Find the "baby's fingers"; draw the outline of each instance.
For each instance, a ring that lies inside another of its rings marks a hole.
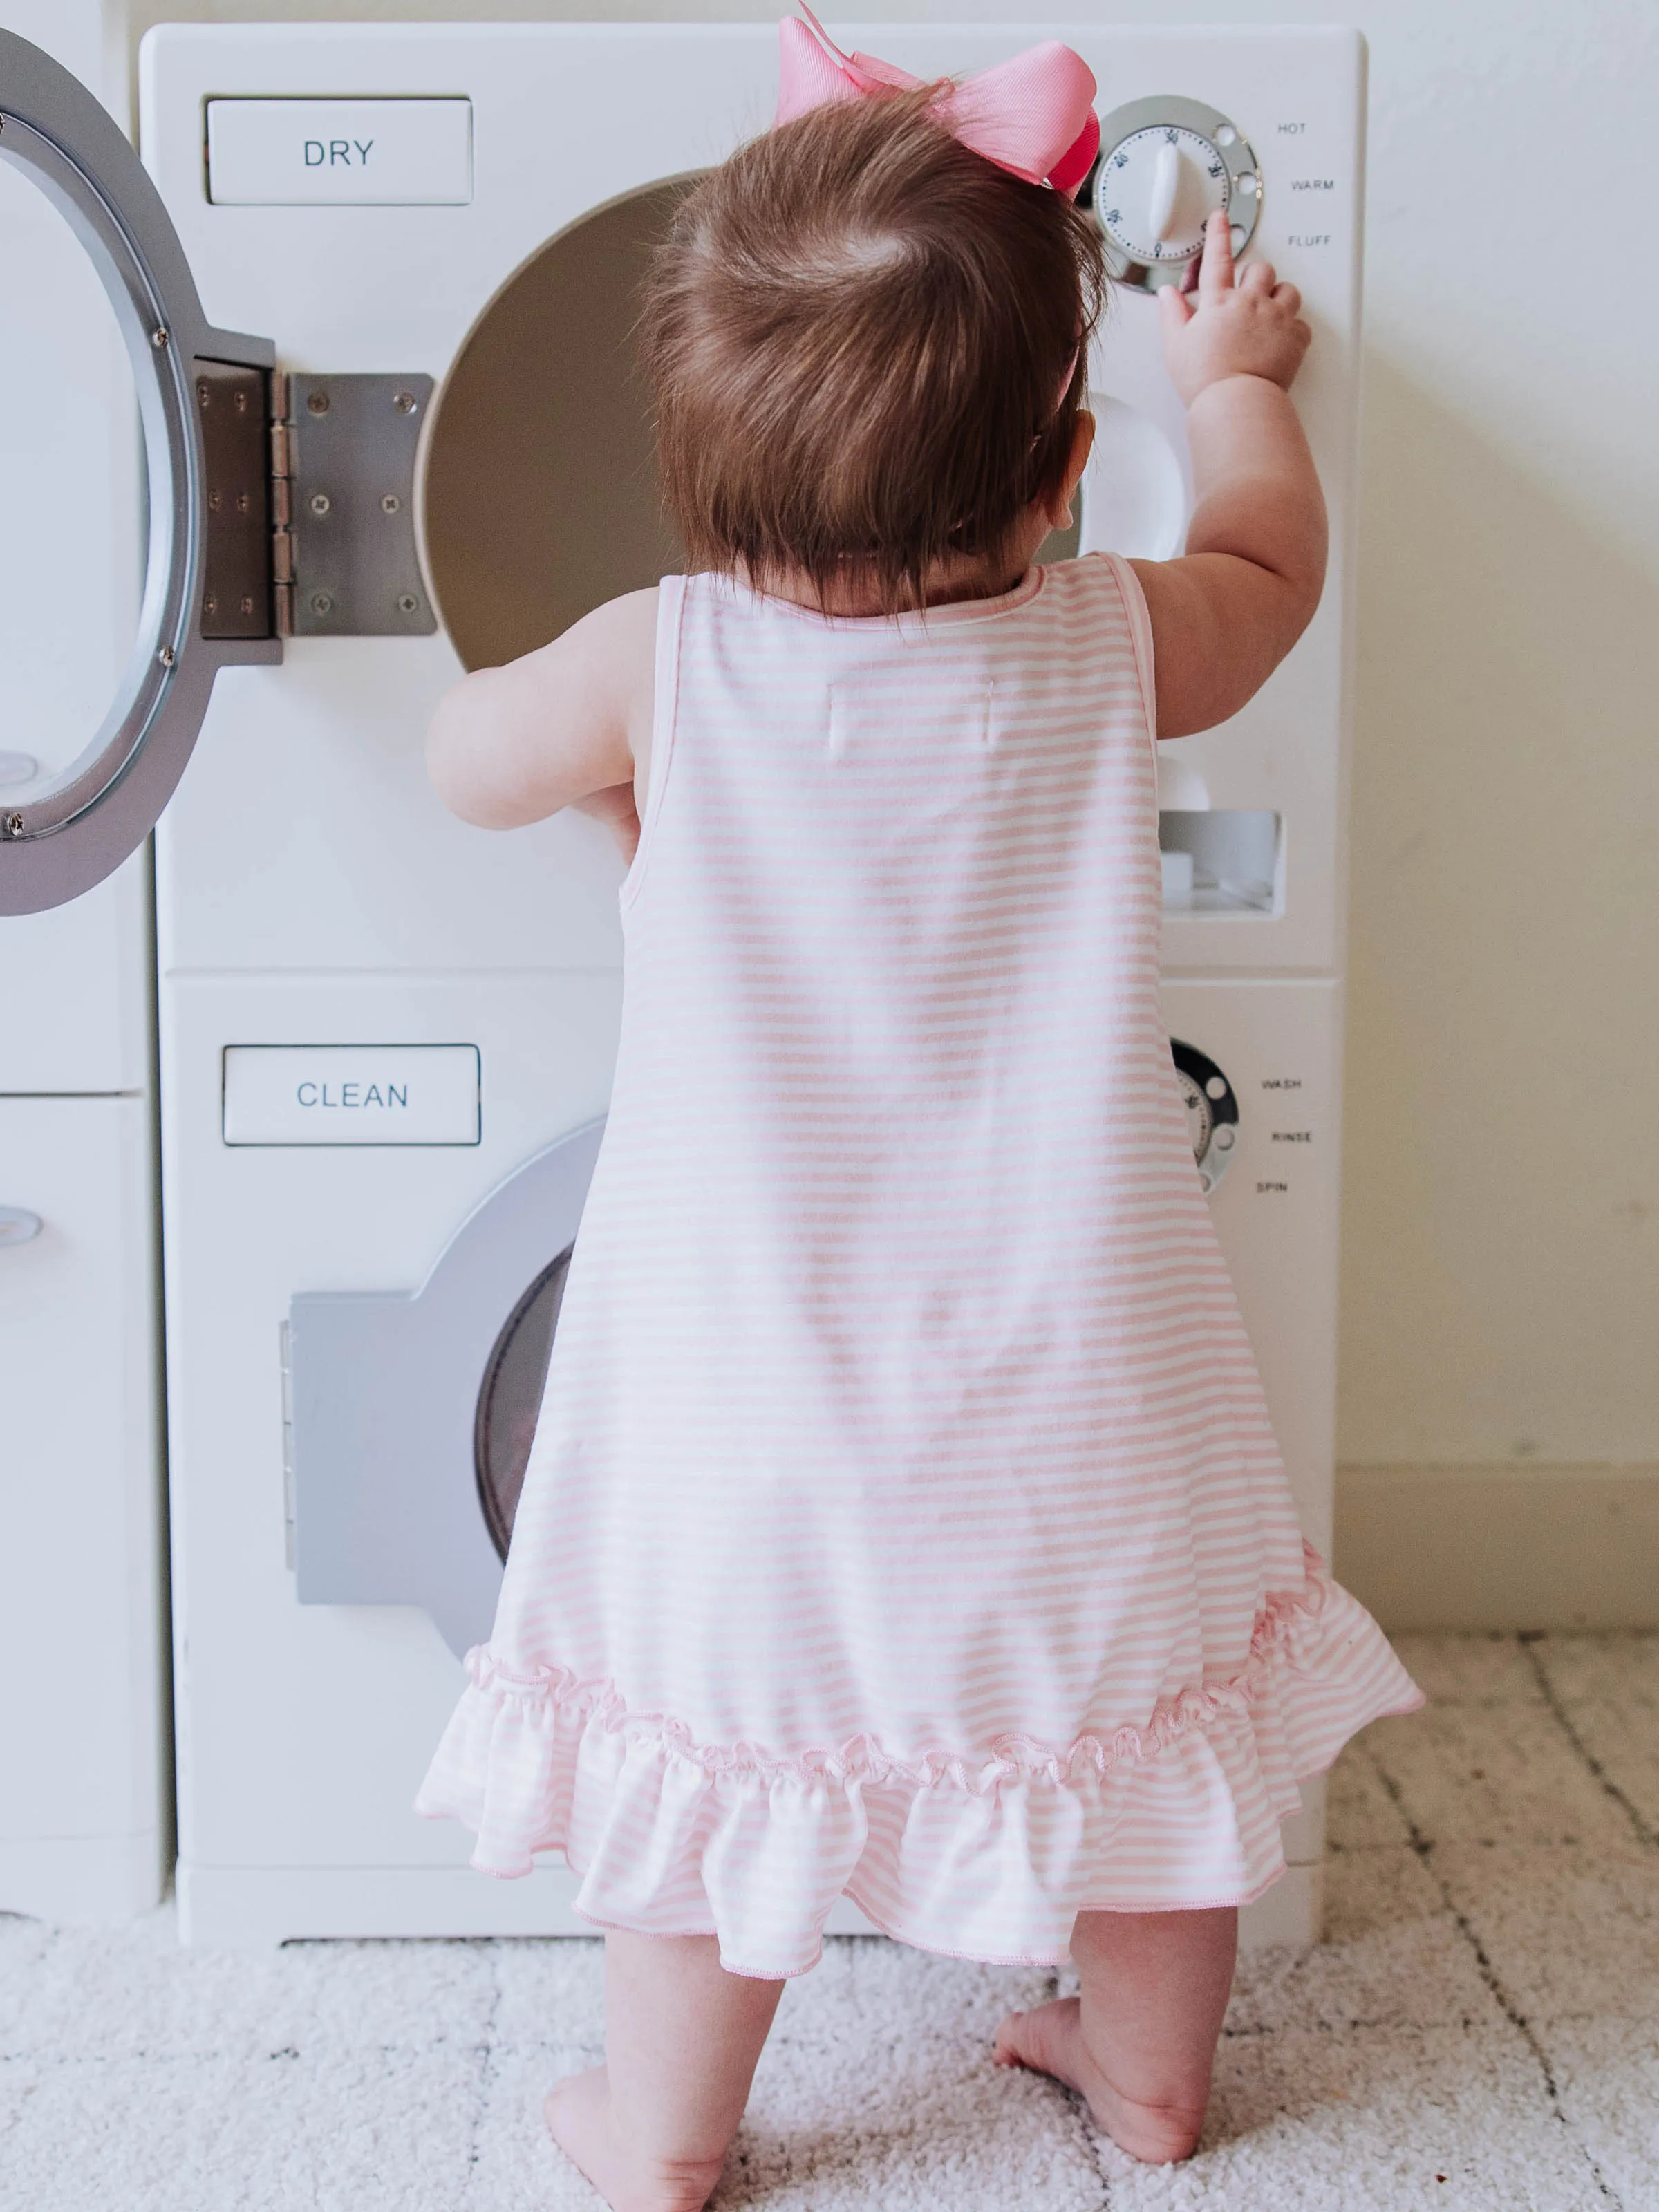
[[[1191,321],[1194,312],[1192,301],[1179,284],[1170,283],[1161,287],[1158,293],[1160,312],[1166,337]]]
[[[1287,282],[1276,284],[1271,295],[1275,303],[1282,307],[1293,317],[1299,315],[1302,304],[1302,295],[1295,285]]]
[[[1233,289],[1234,273],[1230,222],[1225,211],[1218,208],[1212,212],[1206,222],[1199,277],[1199,290],[1201,299],[1213,299]]]
[[[1274,289],[1277,276],[1273,265],[1263,261],[1249,264],[1239,280],[1239,289],[1272,295]]]

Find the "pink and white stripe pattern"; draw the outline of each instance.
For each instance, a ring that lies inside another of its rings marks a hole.
[[[1194,1169],[1158,1004],[1159,883],[1148,621],[1132,569],[1098,556],[1031,573],[1012,594],[889,620],[830,620],[702,574],[661,587],[653,762],[641,850],[623,889],[626,1004],[612,1113],[572,1267],[497,1620],[419,1799],[477,1832],[475,1866],[510,1876],[558,1848],[582,1876],[578,1907],[601,1925],[715,1935],[733,1972],[785,1977],[810,1968],[839,1893],[906,1942],[987,1961],[1062,1959],[1076,1911],[1243,1902],[1283,1870],[1279,1822],[1357,1727],[1419,1700],[1380,1630],[1304,1547],[1244,1330]]]

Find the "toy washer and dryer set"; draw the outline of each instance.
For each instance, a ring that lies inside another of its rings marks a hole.
[[[0,1721],[0,1907],[75,1919],[142,1910],[163,1881],[167,1744],[176,1747],[178,1904],[186,1941],[263,1943],[292,1936],[582,1932],[562,1866],[504,1885],[468,1873],[462,1832],[414,1818],[410,1801],[458,1694],[458,1653],[486,1634],[612,1066],[620,1002],[619,861],[599,825],[573,815],[497,840],[452,820],[426,786],[420,740],[435,699],[461,672],[539,645],[594,605],[681,565],[657,511],[641,398],[626,366],[635,280],[684,180],[766,124],[775,93],[774,27],[641,25],[160,27],[143,44],[140,161],[93,95],[32,46],[0,36],[0,180],[10,255],[51,288],[58,356],[9,434],[45,520],[3,556],[9,714],[0,751],[0,1300],[7,1464],[0,1506],[0,1647],[7,1679],[53,1686]],[[1194,1142],[1310,1537],[1328,1550],[1331,1505],[1340,1072],[1364,57],[1355,34],[1069,27],[1101,87],[1103,152],[1088,193],[1120,276],[1089,372],[1100,435],[1079,506],[1079,544],[1164,557],[1181,549],[1191,495],[1182,409],[1163,372],[1153,290],[1188,264],[1212,205],[1302,289],[1318,339],[1295,392],[1333,511],[1334,566],[1316,620],[1268,685],[1225,727],[1162,747],[1165,1006]],[[1031,26],[846,32],[920,76],[981,69],[1032,43]],[[1285,1840],[1291,1872],[1246,1918],[1258,1940],[1316,1934],[1322,1814],[1316,1785]],[[127,592],[136,640],[72,742],[34,741],[68,689],[102,683],[101,632]],[[173,1717],[167,1726],[155,1378],[164,1340]],[[125,469],[149,542],[137,594],[117,486]],[[137,451],[116,400],[118,375],[137,386]]]

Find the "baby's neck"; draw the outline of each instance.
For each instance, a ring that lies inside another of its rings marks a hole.
[[[915,611],[917,608],[999,597],[1016,587],[1030,563],[1023,555],[1012,566],[1006,559],[992,567],[966,559],[939,563],[925,575],[920,598],[907,598],[899,611]],[[836,580],[821,596],[810,578],[791,572],[781,571],[769,574],[763,584],[750,579],[752,588],[827,616],[846,618],[869,618],[888,612],[878,592],[856,577]]]

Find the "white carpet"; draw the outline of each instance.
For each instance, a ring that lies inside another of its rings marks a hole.
[[[1334,1779],[1328,1942],[1308,1959],[1259,1958],[1246,1966],[1229,2019],[1205,2148],[1186,2168],[1138,2169],[1092,2132],[1073,2099],[1041,2078],[993,2071],[989,2040],[1002,2008],[1042,1996],[1045,1976],[971,1967],[850,1938],[788,1992],[716,2205],[781,2212],[1659,2212],[1659,1638],[1407,1639],[1406,1657],[1435,1701],[1427,1715],[1378,1724],[1349,1751]],[[0,2208],[18,2212],[592,2212],[599,2201],[542,2136],[539,2098],[550,2079],[599,2054],[599,1946],[589,1942],[301,1944],[264,1955],[181,1952],[166,1912],[115,1936],[0,1918]]]

